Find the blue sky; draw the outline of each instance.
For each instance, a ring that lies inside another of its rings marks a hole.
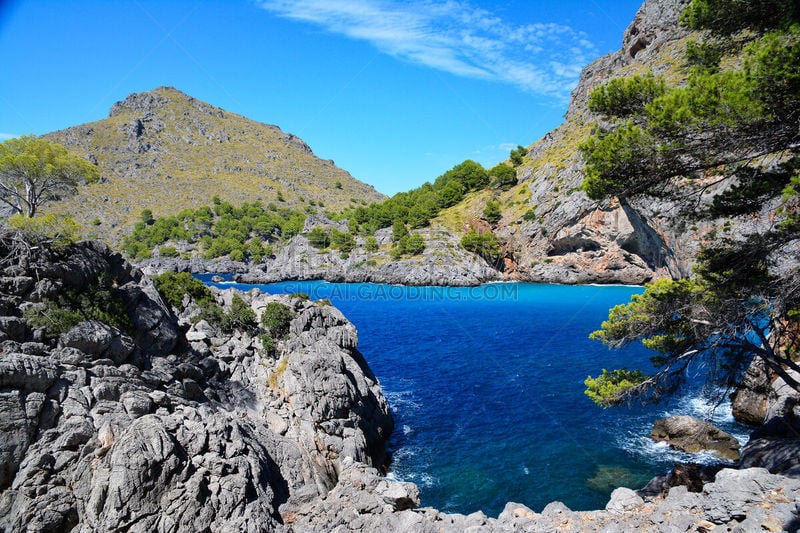
[[[520,0],[503,2],[483,0],[227,0],[189,1],[109,0],[87,1],[53,0],[0,0],[0,46],[3,68],[0,77],[0,139],[28,133],[39,134],[104,118],[112,104],[130,94],[168,84],[204,101],[255,120],[276,125],[303,138],[319,157],[328,159],[388,195],[420,185],[468,158],[489,167],[506,158],[509,150],[519,144],[528,146],[560,123],[580,69],[593,59],[620,48],[622,34],[640,5],[640,0]]]

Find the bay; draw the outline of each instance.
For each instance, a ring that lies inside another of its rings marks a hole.
[[[302,291],[315,300],[327,298],[356,325],[359,335],[359,348],[380,381],[395,418],[396,428],[388,444],[393,458],[389,476],[420,486],[422,505],[450,512],[470,513],[479,510],[495,517],[508,501],[520,502],[539,512],[550,501],[561,501],[574,510],[602,509],[615,486],[640,487],[654,475],[666,472],[676,461],[712,462],[714,456],[682,454],[647,439],[654,419],[675,414],[688,414],[708,419],[745,441],[746,429],[732,421],[729,403],[714,404],[717,391],[691,387],[665,404],[598,409],[584,394],[584,380],[606,368],[650,369],[649,354],[641,345],[613,351],[587,337],[608,315],[609,307],[626,302],[643,288],[623,286],[570,286],[517,283],[497,283],[468,288],[399,286],[375,284],[341,284],[313,281],[255,285],[264,292],[292,294]],[[223,283],[246,291],[254,286]]]

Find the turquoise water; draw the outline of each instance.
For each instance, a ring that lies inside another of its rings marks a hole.
[[[746,430],[732,422],[729,405],[713,406],[700,391],[689,391],[666,405],[598,409],[583,393],[585,378],[607,368],[627,367],[649,370],[648,354],[641,346],[612,351],[587,337],[607,316],[609,307],[625,302],[642,288],[615,286],[567,286],[524,284],[489,284],[474,288],[408,287],[371,284],[334,284],[323,282],[290,282],[257,286],[272,293],[307,292],[312,299],[329,298],[359,329],[359,348],[380,381],[395,416],[396,428],[389,444],[393,457],[390,476],[419,485],[423,504],[451,512],[471,513],[479,509],[495,517],[508,501],[521,502],[539,512],[550,501],[560,500],[576,511],[603,507],[615,486],[640,487],[654,475],[667,471],[676,460],[710,461],[710,457],[689,456],[650,442],[647,437],[654,419],[676,413],[706,417],[745,440]],[[253,286],[224,283],[244,289]]]

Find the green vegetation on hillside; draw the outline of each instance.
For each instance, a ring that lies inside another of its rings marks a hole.
[[[126,306],[118,288],[114,286],[110,278],[106,276],[98,279],[97,283],[79,292],[71,289],[62,290],[55,296],[46,298],[38,304],[24,309],[23,316],[33,328],[43,328],[48,337],[55,337],[70,330],[74,326],[83,321],[90,320],[98,321],[128,333],[133,332],[133,322],[128,314]]]
[[[92,156],[102,180],[78,188],[76,195],[46,205],[46,211],[71,215],[90,232],[94,232],[112,245],[117,245],[137,221],[142,208],[149,208],[155,217],[171,216],[184,209],[196,209],[208,204],[215,195],[235,206],[255,201],[296,209],[318,206],[337,211],[357,205],[383,200],[385,196],[354,178],[331,161],[318,158],[302,140],[271,125],[256,122],[197,100],[171,87],[161,87],[148,92],[133,94],[113,107],[108,117],[99,121],[48,134],[47,139],[64,144],[70,152],[80,157]]]
[[[656,281],[629,303],[612,309],[608,319],[592,337],[614,347],[640,340],[657,354],[651,359],[657,370],[652,376],[616,371],[586,381],[588,395],[601,405],[609,405],[635,395],[649,394],[655,397],[674,390],[685,378],[688,365],[701,360],[712,382],[726,386],[736,383],[754,355],[792,386],[800,390],[800,384],[784,371],[787,367],[800,372],[796,354],[800,332],[800,270],[795,256],[779,259],[800,236],[800,152],[797,125],[800,107],[800,2],[757,0],[746,2],[726,0],[692,0],[682,18],[692,29],[707,30],[707,40],[690,49],[688,83],[682,87],[667,88],[653,77],[616,81],[598,89],[589,97],[595,109],[612,122],[610,128],[598,130],[581,146],[587,167],[583,186],[588,195],[597,199],[613,196],[664,195],[683,203],[699,217],[735,216],[766,209],[771,226],[737,238],[728,237],[707,243],[699,255],[692,279]],[[707,53],[697,62],[698,50],[710,43],[736,59],[726,62],[722,53],[714,65],[714,54]],[[713,201],[701,201],[709,185],[724,187]],[[725,37],[741,30],[735,37],[750,43],[726,47]]]
[[[152,219],[152,214],[146,209],[142,214],[142,220],[136,224],[132,233],[123,240],[123,250],[131,257],[137,259],[149,258],[157,246],[161,255],[174,256],[177,251],[173,246],[161,246],[168,242],[184,242],[196,246],[203,258],[209,259],[224,256],[240,261],[246,259],[256,262],[273,253],[272,244],[287,240],[302,231],[306,216],[302,211],[276,207],[271,203],[265,208],[260,202],[246,203],[238,208],[215,197],[213,205],[179,211],[177,215]]]
[[[505,190],[517,184],[516,170],[502,163],[487,171],[478,162],[466,160],[439,176],[432,184],[428,182],[418,188],[397,194],[385,201],[344,211],[341,217],[351,219],[352,229],[362,234],[371,235],[378,229],[389,227],[398,222],[408,226],[412,229],[426,227],[439,212],[460,202],[468,193],[493,187]]]

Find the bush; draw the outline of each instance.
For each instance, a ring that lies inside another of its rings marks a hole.
[[[514,167],[521,165],[523,161],[523,157],[527,154],[528,150],[524,146],[518,145],[516,149],[512,149],[510,153],[510,159]]]
[[[483,215],[486,220],[492,224],[496,224],[500,220],[502,216],[499,203],[495,201],[489,200],[486,205],[483,211]]]
[[[378,251],[379,247],[378,243],[375,237],[371,236],[366,239],[365,248],[368,252],[374,252]]]
[[[265,334],[260,337],[265,354],[273,358],[276,353],[276,345],[274,339],[267,334]]]
[[[287,306],[278,302],[269,302],[262,314],[261,320],[261,324],[270,336],[274,338],[282,338],[288,334],[290,322],[294,316],[293,311]]]
[[[74,292],[70,290],[63,291],[56,298],[44,300],[43,305],[28,308],[22,315],[33,328],[44,328],[46,335],[53,337],[66,332],[80,322],[87,320],[94,320],[130,333],[135,329],[119,290],[112,286],[109,279],[101,278],[98,283],[80,292]]]
[[[470,230],[468,234],[463,237],[461,243],[464,248],[469,251],[477,254],[491,264],[498,264],[502,258],[502,251],[497,237],[492,233],[478,233],[474,230]]]
[[[535,209],[530,209],[524,213],[522,217],[524,221],[534,221],[537,219],[537,215],[535,213]]]
[[[180,255],[178,251],[175,247],[171,246],[163,246],[159,248],[159,256],[166,258],[174,258]]]
[[[237,329],[239,330],[250,331],[257,327],[257,319],[256,314],[243,298],[237,294],[233,294],[232,300],[230,308],[228,312],[223,314],[222,319],[221,326],[224,331],[230,332]]]
[[[327,229],[319,226],[316,226],[308,233],[307,238],[310,245],[316,248],[321,250],[327,248],[330,244],[330,235]]]
[[[77,241],[80,232],[77,223],[69,216],[58,216],[51,213],[30,218],[19,214],[13,215],[6,220],[6,226],[9,230],[19,233],[26,242],[32,245],[47,244],[57,250],[63,249]]]
[[[170,306],[179,311],[183,310],[183,299],[186,294],[201,307],[211,305],[216,306],[216,302],[212,292],[207,286],[187,272],[177,273],[167,272],[153,277],[154,284]]]
[[[401,243],[394,244],[390,250],[390,257],[394,260],[398,260],[402,258],[405,252],[404,247],[401,240]]]
[[[405,243],[405,252],[412,255],[416,255],[422,253],[425,248],[425,242],[422,236],[416,233],[409,236]]]
[[[643,76],[639,75],[621,78],[614,78],[604,85],[595,88],[589,95],[588,106],[591,111],[611,117],[626,117],[642,112],[645,106],[656,98],[665,94],[668,89],[662,77],[655,77],[650,73]]]
[[[492,184],[493,186],[502,190],[507,190],[517,184],[518,182],[516,170],[505,164],[501,163],[489,170],[489,174],[492,178]]]
[[[352,234],[346,232],[342,232],[334,228],[333,228],[330,235],[331,247],[340,250],[343,254],[347,254],[353,250],[356,244],[355,239]]]

